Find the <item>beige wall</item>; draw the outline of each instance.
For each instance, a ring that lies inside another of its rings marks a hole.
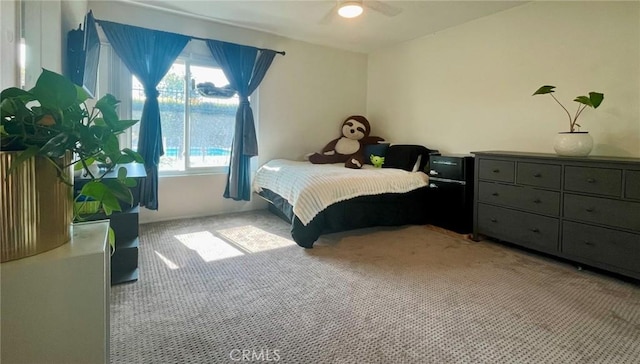
[[[258,104],[252,106],[256,114],[260,155],[255,162],[256,166],[274,158],[300,159],[304,154],[321,149],[324,144],[335,137],[343,118],[355,113],[364,113],[366,109],[367,60],[365,54],[343,51],[284,38],[265,33],[224,25],[156,10],[115,2],[90,1],[88,8],[92,9],[96,18],[196,36],[285,51],[287,56],[277,56],[259,89]],[[253,202],[238,202],[222,198],[226,179],[224,174],[172,177],[160,177],[159,188],[160,209],[156,212],[142,209],[141,222],[171,219],[180,217],[201,216],[260,208],[265,208],[266,204],[256,197]]]
[[[387,136],[393,141],[419,143],[451,153],[465,153],[478,150],[501,150],[553,152],[552,143],[555,133],[568,130],[568,116],[548,95],[530,96],[538,87],[548,83],[557,86],[556,96],[573,112],[577,106],[572,99],[591,91],[600,91],[606,95],[601,108],[586,110],[581,117],[582,130],[590,132],[595,140],[594,155],[640,156],[640,2],[534,2],[373,53],[369,55],[367,112],[371,121],[379,127],[383,136]]]
[[[0,1],[0,58],[3,62],[0,62],[0,90],[18,85],[18,80],[19,24],[17,17],[18,13],[18,3],[14,0],[9,1]]]
[[[66,40],[67,32],[83,22],[87,4],[87,0],[79,0],[65,1],[55,0],[37,1],[25,1],[24,11],[25,47],[26,89],[33,87],[43,68],[58,72],[63,72],[65,62]],[[19,80],[19,50],[18,46],[20,39],[20,4],[14,0],[0,1],[0,57],[2,61],[0,67],[0,85],[2,89],[12,86],[18,86]]]

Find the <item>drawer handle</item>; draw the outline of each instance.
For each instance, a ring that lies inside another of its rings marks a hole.
[[[541,231],[537,228],[533,228],[531,229],[530,230],[530,231],[535,233],[539,233]]]
[[[539,198],[537,198],[532,201],[537,204],[538,204],[542,202]]]
[[[494,192],[493,191],[492,196],[497,196],[495,197],[499,196],[499,193],[498,192]]]
[[[587,212],[593,212],[596,210],[592,207],[589,207],[585,209]]]
[[[542,174],[540,172],[536,172],[533,176],[533,177],[538,178],[542,177]]]
[[[592,246],[595,244],[593,243],[585,240],[583,243],[588,246]]]
[[[438,172],[434,170],[430,170],[429,174],[433,176],[440,174]]]
[[[586,181],[589,183],[594,183],[597,181],[593,178],[588,178]]]
[[[438,186],[434,183],[430,183],[429,186],[429,188],[438,188]]]
[[[491,172],[495,173],[499,173],[500,171],[500,169],[496,169],[498,168],[492,170],[494,171]]]
[[[495,218],[490,218],[490,221],[494,223],[498,222],[497,221],[497,219]]]

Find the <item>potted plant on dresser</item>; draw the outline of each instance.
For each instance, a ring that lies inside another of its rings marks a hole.
[[[101,178],[118,164],[143,161],[139,154],[129,149],[121,149],[117,136],[136,123],[136,120],[119,120],[115,109],[119,101],[110,93],[96,101],[93,107],[88,106],[89,95],[81,88],[62,75],[44,69],[33,88],[27,91],[14,87],[3,90],[0,97],[1,122],[0,127],[1,148],[0,155],[0,176],[2,180],[0,219],[2,232],[2,242],[0,256],[2,262],[37,254],[57,247],[69,241],[71,236],[70,230],[74,215],[74,200],[94,200],[108,216],[113,211],[121,211],[120,201],[131,203],[132,197],[129,187],[135,186],[135,180],[127,177],[125,167],[118,170],[118,178],[107,180]],[[100,171],[87,174],[91,180],[82,189],[79,196],[73,196],[73,165],[80,165],[89,171],[91,163],[98,163],[105,167]]]
[[[593,146],[593,139],[589,133],[578,129],[581,127],[577,122],[578,118],[587,107],[595,109],[600,106],[604,98],[603,93],[593,92],[589,92],[589,96],[579,96],[572,100],[580,104],[576,112],[573,116],[567,109],[553,94],[555,86],[546,85],[539,88],[533,95],[549,94],[563,109],[569,117],[569,132],[559,132],[554,141],[554,149],[558,155],[569,156],[586,156],[590,153]]]

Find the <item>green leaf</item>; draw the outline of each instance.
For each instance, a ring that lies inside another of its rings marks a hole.
[[[602,93],[594,92],[590,92],[589,95],[591,102],[592,105],[594,109],[600,106],[604,98],[604,96]]]
[[[133,197],[131,192],[127,186],[121,181],[117,179],[105,179],[101,181],[107,188],[108,192],[113,196],[119,200],[127,203],[131,205],[133,201]]]
[[[593,105],[590,98],[586,96],[579,96],[575,98],[577,99],[572,100],[583,104],[584,104],[588,106],[593,107]]]
[[[112,125],[112,130],[117,133],[117,132],[121,132],[126,130],[137,123],[138,123],[138,120],[117,120],[119,121],[112,122],[111,127]]]
[[[80,194],[93,199],[100,202],[101,206],[104,210],[106,215],[110,215],[114,211],[121,211],[121,208],[117,198],[109,187],[105,183],[107,180],[102,181],[94,180],[85,184],[81,190]]]
[[[15,104],[12,99],[5,99],[3,98],[0,104],[0,108],[1,114],[3,120],[7,117],[11,117],[16,115],[17,111],[18,105]]]
[[[122,151],[126,154],[134,158],[135,162],[140,163],[144,163],[144,160],[140,154],[128,148],[124,148]]]
[[[69,148],[66,144],[69,138],[67,134],[60,133],[48,140],[45,144],[40,151],[43,154],[48,156],[52,158],[59,158],[63,156]]]
[[[112,256],[116,249],[115,242],[115,234],[114,230],[110,227],[109,228],[108,235],[108,239],[111,250],[111,254]]]
[[[117,164],[126,164],[134,162],[134,160],[131,156],[124,154],[122,154],[118,156],[116,161],[114,162]]]
[[[137,182],[135,178],[130,178],[128,177],[123,181],[126,186],[130,188],[133,187],[135,187],[137,184]]]
[[[34,95],[29,92],[19,88],[15,87],[11,87],[4,90],[0,93],[0,100],[4,101],[5,99],[10,98],[16,98],[18,97],[26,99],[33,99]]]
[[[11,165],[8,171],[7,172],[7,176],[9,175],[15,170],[23,163],[30,158],[34,156],[38,153],[39,149],[38,147],[32,146],[26,149],[20,153],[18,155]]]
[[[2,100],[0,104],[0,114],[3,121],[7,120],[7,118],[12,120],[12,122],[22,122],[32,118],[33,111],[28,108],[25,103],[31,100],[24,100],[20,97],[16,98],[7,98]]]
[[[99,126],[108,126],[103,118],[95,118],[93,121],[94,125]]]
[[[77,85],[75,85],[76,87],[76,103],[80,104],[91,98],[87,92],[84,88]]]
[[[546,94],[550,93],[555,92],[554,90],[555,86],[546,85],[541,87],[538,90],[533,93],[533,95]]]
[[[102,147],[103,147],[104,152],[108,155],[119,156],[121,153],[120,149],[119,142],[116,136],[112,134],[106,134],[103,139],[104,143]]]
[[[108,94],[98,100],[95,106],[96,109],[100,110],[103,118],[107,124],[113,124],[117,122],[119,118],[115,109],[116,105],[120,102],[112,95]]]
[[[38,79],[34,88],[30,90],[43,107],[47,107],[64,110],[72,105],[76,102],[77,96],[76,86],[72,81],[61,75],[44,68]]]
[[[127,169],[124,167],[120,167],[117,172],[117,178],[120,180],[122,180],[126,178],[127,174]]]
[[[83,169],[84,167],[83,163],[80,161],[78,161],[74,166],[74,170],[77,171]],[[87,157],[89,158],[84,158],[85,163],[88,167],[89,166],[95,162],[95,159],[91,157]]]

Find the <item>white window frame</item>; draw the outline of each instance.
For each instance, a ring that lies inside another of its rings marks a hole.
[[[132,75],[124,64],[115,53],[108,43],[103,43],[101,49],[101,59],[107,59],[107,65],[100,67],[99,79],[110,80],[102,84],[104,87],[101,91],[105,93],[109,92],[115,95],[121,102],[118,108],[120,119],[131,119],[132,109]],[[229,166],[201,167],[189,167],[189,158],[185,155],[185,170],[179,171],[158,171],[159,177],[167,177],[192,175],[228,174]],[[180,61],[184,62],[186,70],[185,75],[185,93],[190,85],[190,65],[205,67],[221,68],[211,57],[199,55],[189,52],[183,52],[174,62]],[[258,133],[258,108],[259,98],[257,89],[250,97],[252,109],[254,110],[254,119],[256,134]],[[189,151],[189,135],[190,131],[189,122],[189,103],[185,103],[185,150]],[[120,142],[122,146],[132,147],[131,129],[121,135]],[[253,162],[251,167],[255,167]]]

